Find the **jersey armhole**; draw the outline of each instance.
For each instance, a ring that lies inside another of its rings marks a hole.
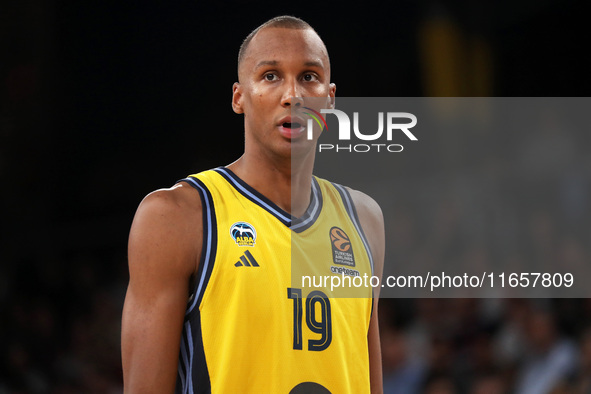
[[[357,212],[351,196],[349,192],[341,185],[330,182],[333,186],[339,193],[343,204],[349,216],[361,239],[367,253],[370,264],[371,270],[371,274],[374,275],[374,267],[373,256],[370,247],[359,220]]]
[[[217,248],[217,224],[213,200],[211,193],[207,187],[201,180],[194,176],[190,176],[180,180],[176,183],[184,182],[196,189],[200,196],[202,208],[203,234],[201,256],[200,255],[199,265],[185,315],[185,319],[188,319],[193,310],[200,305],[212,272]]]

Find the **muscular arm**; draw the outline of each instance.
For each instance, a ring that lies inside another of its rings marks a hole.
[[[382,212],[378,204],[368,196],[358,191],[353,190],[349,190],[355,205],[362,227],[370,246],[374,261],[374,275],[381,279],[383,270],[385,245],[384,224]],[[368,343],[370,370],[371,392],[374,394],[383,392],[382,367],[382,363],[378,321],[378,309],[379,293],[380,287],[374,288],[374,300],[373,311],[368,332]]]
[[[170,189],[153,192],[144,199],[137,210],[130,233],[128,251],[130,279],[125,301],[122,320],[122,357],[125,393],[172,393],[175,387],[180,341],[185,310],[188,299],[190,278],[196,271],[201,245],[201,210],[198,194],[187,185],[178,185]]]

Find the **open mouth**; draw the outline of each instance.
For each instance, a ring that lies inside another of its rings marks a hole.
[[[285,122],[281,125],[285,128],[290,129],[298,129],[302,127],[302,126],[300,123],[296,122]]]

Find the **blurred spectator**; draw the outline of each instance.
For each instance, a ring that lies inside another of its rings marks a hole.
[[[499,329],[494,340],[496,357],[502,366],[507,368],[515,366],[523,355],[525,350],[525,328],[527,319],[530,312],[530,305],[528,300],[520,299],[508,299],[505,303],[505,312]]]
[[[393,328],[392,326],[385,326],[381,332],[382,359],[383,365],[384,389],[384,393],[389,394],[412,394],[419,393],[425,371],[425,366],[422,360],[409,354],[407,347],[408,345],[407,340],[402,332]]]
[[[508,390],[507,385],[504,379],[500,374],[494,373],[483,375],[477,377],[473,386],[471,390],[470,389],[470,394],[505,394]]]
[[[424,389],[423,394],[456,394],[458,391],[456,386],[452,378],[444,374],[434,374],[427,379]]]
[[[525,327],[525,335],[528,347],[525,360],[520,368],[517,378],[516,389],[516,394],[542,394],[549,393],[569,378],[575,369],[578,356],[576,348],[572,342],[560,334],[554,318],[548,310],[534,310],[528,318]]]
[[[581,349],[579,363],[571,381],[561,387],[566,392],[577,394],[587,394],[591,392],[591,326],[582,333],[580,348]]]

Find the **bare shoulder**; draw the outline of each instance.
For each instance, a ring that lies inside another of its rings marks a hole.
[[[201,200],[196,190],[186,183],[179,183],[170,188],[157,190],[147,195],[140,204],[136,212],[130,232],[129,245],[130,257],[138,257],[149,253],[151,257],[168,256],[167,263],[171,265],[178,264],[177,268],[182,271],[195,271],[200,251],[202,230],[202,219]],[[155,259],[151,258],[130,259],[130,265],[137,260],[144,264]]]
[[[373,198],[366,194],[360,191],[346,187],[352,199],[360,219],[361,220],[371,221],[375,226],[383,228],[383,216],[382,211],[379,205]]]
[[[169,188],[159,189],[150,193],[143,199],[138,208],[137,214],[154,214],[160,217],[171,216],[179,218],[186,216],[188,214],[196,214],[201,215],[201,201],[196,190],[189,185],[181,182]]]

